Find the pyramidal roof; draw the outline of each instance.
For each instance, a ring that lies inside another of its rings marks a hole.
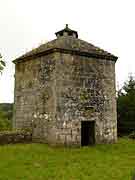
[[[92,44],[87,42],[80,39],[78,39],[78,35],[77,31],[71,30],[66,24],[66,27],[62,30],[55,33],[57,37],[57,39],[55,39],[47,43],[43,44],[27,53],[16,59],[12,62],[19,62],[23,60],[25,61],[32,58],[37,57],[54,52],[61,52],[66,53],[77,54],[83,56],[96,57],[94,58],[106,59],[116,61],[118,57],[117,57],[110,53],[100,48],[95,46]]]

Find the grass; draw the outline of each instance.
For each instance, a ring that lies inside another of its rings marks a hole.
[[[118,143],[114,144],[106,145],[97,145],[93,147],[73,148],[58,148],[50,147],[44,144],[26,144],[8,145],[0,146],[0,180],[99,180],[97,179],[106,180],[131,180],[131,178],[135,172],[135,141],[127,139],[119,139]]]

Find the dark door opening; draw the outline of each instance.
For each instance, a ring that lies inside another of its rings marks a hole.
[[[82,146],[86,146],[95,144],[95,121],[82,121],[81,124],[81,144]]]

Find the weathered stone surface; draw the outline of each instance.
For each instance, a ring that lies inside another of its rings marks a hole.
[[[52,144],[62,144],[68,146],[74,145],[81,146],[81,121],[95,121],[95,143],[109,143],[117,141],[117,125],[116,108],[115,85],[115,61],[104,58],[89,57],[84,55],[78,55],[73,53],[53,52],[39,57],[34,57],[34,59],[26,59],[17,63],[16,62],[15,85],[15,95],[14,128],[31,128],[33,132],[33,140],[37,140]],[[73,43],[75,37],[67,37],[67,46]],[[61,37],[58,42],[65,43],[65,38]],[[87,49],[84,42],[84,49]],[[78,44],[78,48],[79,50],[79,42]]]
[[[32,142],[32,136],[31,132],[21,131],[12,131],[14,132],[10,131],[2,131],[4,132],[0,132],[0,142],[1,146],[3,144],[8,144],[23,143],[28,143]]]

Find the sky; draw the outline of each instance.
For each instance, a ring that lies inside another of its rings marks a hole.
[[[119,57],[119,58],[116,64],[116,84],[117,88],[122,86],[124,81],[127,80],[129,73],[135,74],[135,48],[134,44],[135,40],[135,0],[101,0],[103,1],[95,0],[48,0],[0,0],[0,52],[5,60],[7,65],[2,75],[0,75],[0,103],[5,102],[14,102],[14,65],[11,61],[32,49],[37,47],[41,44],[54,39],[55,37],[55,32],[59,31],[65,27],[65,24],[69,24],[69,28],[78,31],[79,38],[89,42]]]

